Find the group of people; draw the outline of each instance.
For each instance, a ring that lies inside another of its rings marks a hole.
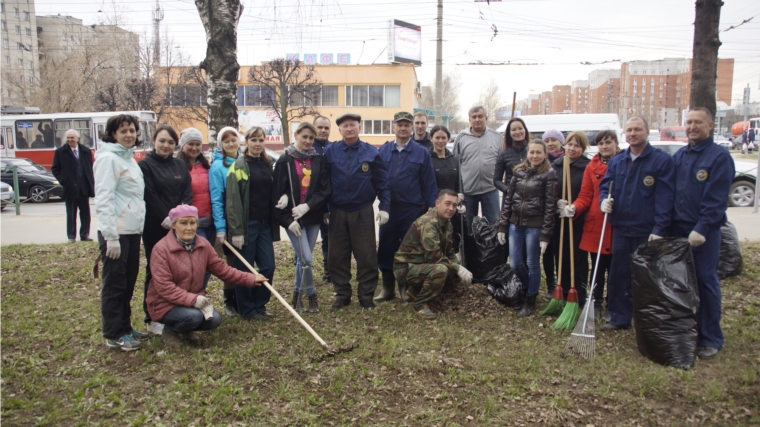
[[[742,154],[748,153],[752,154],[755,149],[755,139],[756,134],[754,129],[745,129],[741,136],[742,140],[741,148]]]

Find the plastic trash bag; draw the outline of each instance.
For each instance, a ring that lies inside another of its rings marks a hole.
[[[465,240],[466,268],[473,273],[473,283],[482,283],[488,272],[497,267],[506,263],[507,255],[507,246],[499,244],[497,237],[498,229],[498,221],[490,225],[485,217],[474,217],[472,225],[472,235]]]
[[[513,272],[508,264],[502,264],[489,272],[482,281],[487,288],[490,294],[500,303],[508,307],[514,308],[521,307],[523,303],[525,294],[522,284],[516,274]]]
[[[693,367],[697,353],[697,319],[696,314],[699,304],[697,278],[691,248],[686,238],[666,238],[642,244],[631,257],[631,266],[633,301],[633,318],[638,348],[641,354],[653,361],[660,364],[688,370]]]
[[[739,237],[735,226],[731,222],[726,222],[721,228],[721,238],[720,253],[717,272],[720,280],[742,273],[743,268],[743,256],[739,242]]]

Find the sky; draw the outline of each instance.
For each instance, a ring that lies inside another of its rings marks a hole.
[[[620,68],[620,62],[692,57],[694,0],[639,0],[626,2],[618,0],[507,0],[501,1],[443,0],[443,62],[446,72],[458,73],[462,81],[460,100],[464,111],[477,102],[481,88],[493,77],[499,85],[504,105],[511,105],[513,91],[519,99],[548,90],[554,85],[568,85],[575,80],[585,80],[594,69]],[[396,19],[422,26],[422,66],[415,68],[421,85],[430,85],[435,79],[437,0],[243,0],[244,10],[238,33],[238,60],[241,65],[253,65],[290,53],[350,53],[352,64],[387,63],[388,20]],[[732,104],[740,104],[743,88],[750,84],[752,102],[760,102],[760,3],[756,0],[729,0],[722,8],[719,58],[735,58]],[[137,33],[146,41],[152,38],[154,0],[35,0],[37,15],[69,15],[83,20],[85,24],[96,24],[117,18],[122,26]],[[160,31],[195,64],[205,58],[205,34],[193,0],[159,0],[164,13]],[[473,65],[477,63],[512,63],[508,65]],[[751,22],[737,26],[751,17]]]

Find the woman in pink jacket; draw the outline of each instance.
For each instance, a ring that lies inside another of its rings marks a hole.
[[[180,345],[183,337],[190,342],[196,342],[198,338],[194,331],[216,329],[222,322],[222,316],[212,307],[204,289],[204,274],[207,270],[224,281],[247,287],[254,287],[267,280],[265,276],[242,272],[230,267],[218,257],[214,249],[206,239],[197,239],[198,211],[195,206],[180,205],[168,212],[172,225],[172,231],[157,243],[151,254],[151,267],[152,277],[147,296],[147,306],[151,318],[165,325],[162,336],[167,345],[173,346]]]

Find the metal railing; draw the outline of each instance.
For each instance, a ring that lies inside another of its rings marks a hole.
[[[28,197],[23,201],[19,201],[19,191],[18,176],[17,165],[12,165],[11,168],[13,179],[14,202],[15,208],[15,215],[20,215],[20,204],[28,202],[34,198]],[[59,183],[51,188],[44,191],[40,194],[44,194],[61,187]]]

